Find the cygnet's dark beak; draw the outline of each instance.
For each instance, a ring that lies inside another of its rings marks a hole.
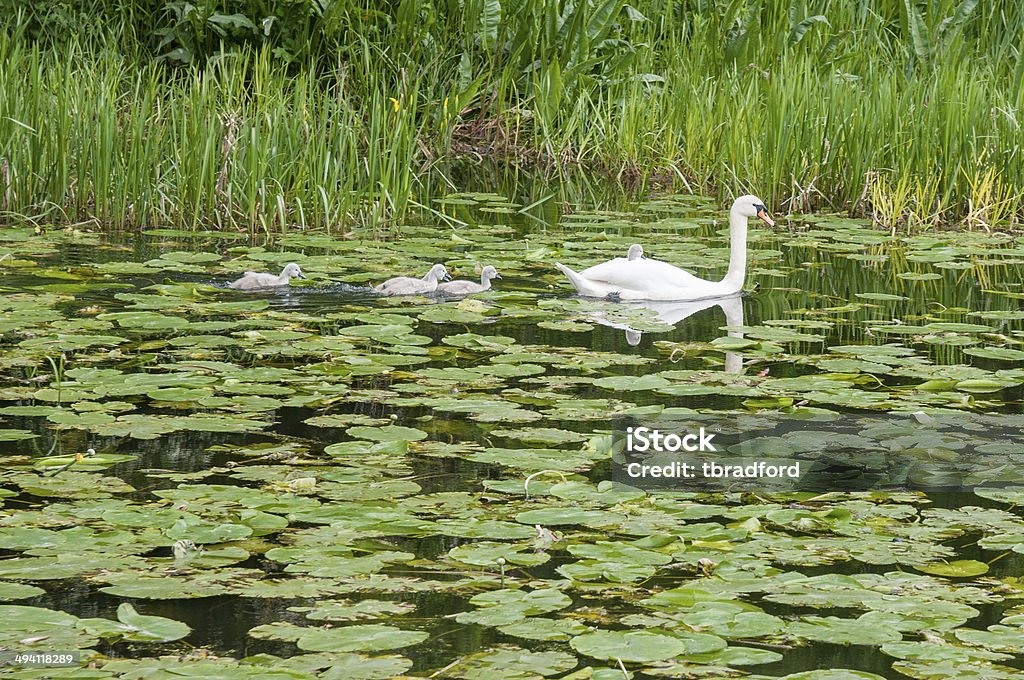
[[[499,279],[503,278],[502,277],[500,274],[496,272],[494,278]]]
[[[447,271],[443,274],[442,279],[442,281],[450,281],[451,279],[451,275]]]

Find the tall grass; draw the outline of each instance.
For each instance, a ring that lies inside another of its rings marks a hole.
[[[753,190],[781,210],[834,209],[869,215],[891,229],[956,222],[988,229],[1024,217],[1024,165],[1018,120],[1024,100],[1024,8],[1016,3],[967,0],[683,0],[549,2],[545,0],[447,0],[311,3],[291,18],[264,16],[272,4],[248,1],[180,3],[89,1],[35,4],[35,14],[14,13],[0,39],[0,212],[52,222],[90,222],[127,227],[151,224],[243,229],[386,227],[402,219],[424,189],[421,177],[434,161],[460,153],[495,154],[549,173],[594,167],[630,183],[654,180],[723,196]],[[64,4],[108,18],[103,28],[73,31],[74,15],[52,31],[44,8]]]
[[[0,38],[0,153],[2,168],[0,208],[7,213],[49,222],[94,222],[119,226],[162,224],[203,227],[279,230],[290,226],[347,228],[354,223],[380,225],[405,212],[419,162],[415,157],[421,122],[414,105],[392,103],[415,98],[415,80],[405,92],[376,88],[370,100],[357,106],[344,72],[329,81],[308,71],[289,74],[268,53],[230,55],[203,68],[171,73],[157,63],[138,68],[110,49],[88,54],[72,43],[56,54]]]

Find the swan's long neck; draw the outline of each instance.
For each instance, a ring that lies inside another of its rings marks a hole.
[[[422,280],[429,283],[438,281],[438,277],[432,269],[422,278]]]
[[[734,205],[730,212],[730,259],[728,271],[722,281],[723,285],[736,291],[741,290],[745,280],[747,253],[747,234],[748,222],[747,217],[740,213],[738,207]]]
[[[491,280],[486,274],[481,274],[481,285],[484,290],[488,290],[490,287]]]
[[[284,282],[288,282],[290,278],[287,267],[283,270],[279,276],[279,280]]]

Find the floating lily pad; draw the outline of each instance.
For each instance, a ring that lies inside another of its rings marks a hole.
[[[686,653],[686,646],[682,640],[668,635],[642,631],[598,631],[574,637],[569,643],[577,652],[594,658],[646,663],[668,659]]]

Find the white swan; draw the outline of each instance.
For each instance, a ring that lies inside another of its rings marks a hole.
[[[720,282],[708,281],[660,260],[643,258],[634,259],[618,258],[596,265],[579,273],[559,263],[555,264],[570,280],[580,295],[596,297],[615,296],[624,300],[693,300],[733,295],[741,291],[745,279],[747,226],[748,217],[758,217],[770,226],[775,226],[760,198],[746,194],[735,200],[730,211],[730,259],[728,271]]]
[[[440,281],[445,281],[450,278],[446,268],[443,264],[435,264],[423,278],[418,278],[402,276],[392,278],[376,286],[374,290],[379,293],[390,296],[403,295],[409,295],[434,292],[437,288]]]
[[[501,277],[493,266],[489,265],[482,269],[480,283],[466,280],[457,280],[446,283],[438,284],[437,291],[452,295],[464,295],[482,292],[489,290],[493,279],[500,279]]]
[[[289,285],[290,279],[294,277],[306,278],[297,264],[290,263],[285,266],[280,275],[247,271],[242,277],[228,285],[229,288],[239,290],[252,290],[261,288],[283,286]]]

